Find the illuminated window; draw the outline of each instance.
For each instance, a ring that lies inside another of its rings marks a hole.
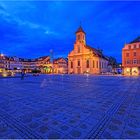
[[[87,60],[86,65],[88,69],[89,67],[89,60]]]

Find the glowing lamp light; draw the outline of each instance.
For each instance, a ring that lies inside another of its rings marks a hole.
[[[129,72],[131,70],[128,69],[125,71]]]
[[[1,57],[5,56],[3,55],[5,54],[0,54]]]
[[[3,77],[7,77],[8,76],[7,73],[3,73],[2,75]]]

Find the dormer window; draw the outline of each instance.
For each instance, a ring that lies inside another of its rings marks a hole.
[[[136,45],[134,45],[134,49],[136,49]]]
[[[131,49],[131,45],[130,46],[129,44],[128,49]]]

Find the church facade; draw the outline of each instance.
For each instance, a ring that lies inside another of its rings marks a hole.
[[[82,28],[81,25],[76,32],[76,40],[74,44],[74,48],[68,55],[68,73],[71,74],[85,74],[83,73],[96,74],[104,73],[108,72],[108,62],[109,64],[107,57],[104,56],[102,52],[94,48],[93,48],[86,44],[86,34]]]

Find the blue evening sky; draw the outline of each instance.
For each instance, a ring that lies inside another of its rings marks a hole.
[[[87,44],[93,47],[97,48],[101,48],[106,55],[116,57],[119,62],[121,62],[121,50],[125,43],[127,43],[131,41],[140,35],[140,2],[120,1],[115,2],[111,1],[52,1],[35,1],[31,0],[29,1],[0,1],[0,51],[6,55],[11,56],[15,56],[29,58],[34,58],[42,56],[49,55],[49,52],[52,48],[54,52],[54,57],[66,57],[69,52],[73,49],[73,45],[75,40],[75,32],[79,26],[82,21],[82,26],[86,33],[86,38]]]

